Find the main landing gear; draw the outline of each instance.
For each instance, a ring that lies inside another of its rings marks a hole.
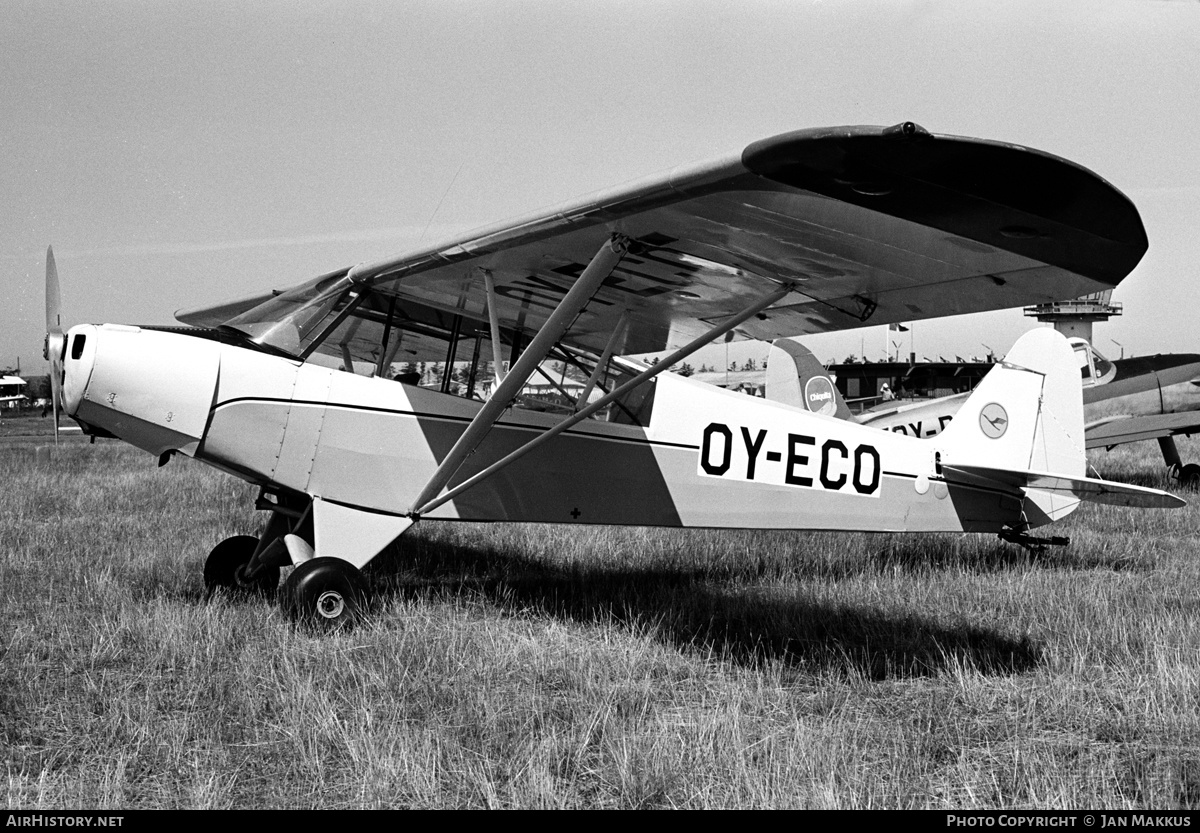
[[[1194,489],[1200,488],[1200,465],[1194,464],[1188,464],[1176,469],[1172,469],[1172,475],[1183,488]]]
[[[204,582],[210,598],[222,591],[233,595],[267,599],[277,597],[284,615],[295,623],[320,632],[329,632],[349,628],[361,621],[370,607],[370,590],[360,570],[345,560],[329,557],[312,558],[298,564],[280,588],[280,565],[261,563],[251,572],[249,564],[259,546],[260,538],[240,534],[224,540],[211,551],[204,565]]]
[[[1200,464],[1190,464],[1184,465],[1178,453],[1173,437],[1163,437],[1158,440],[1170,477],[1178,482],[1181,487],[1194,490],[1200,488]]]
[[[347,562],[333,557],[317,557],[298,565],[286,581],[280,596],[282,610],[288,618],[321,631],[331,631],[353,626],[366,614],[370,601],[369,590],[360,570]]]
[[[314,552],[313,503],[306,498],[276,496],[275,502],[259,498],[258,507],[272,509],[272,514],[261,538],[247,535],[234,536],[221,542],[210,552],[204,567],[204,581],[210,596],[220,592],[263,598],[277,595],[282,612],[294,623],[320,633],[349,629],[364,620],[371,607],[371,591],[359,567],[344,558],[329,555],[319,556]],[[281,568],[288,565],[296,567],[279,587]]]

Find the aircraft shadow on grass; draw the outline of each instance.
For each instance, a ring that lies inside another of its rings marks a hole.
[[[772,599],[747,587],[748,581],[773,569],[767,565],[670,567],[636,569],[595,566],[563,568],[529,556],[499,553],[489,547],[418,537],[409,540],[403,555],[395,547],[385,551],[365,570],[376,602],[382,606],[400,599],[477,597],[514,616],[534,612],[583,623],[611,622],[623,627],[647,630],[681,649],[710,653],[750,668],[773,662],[804,672],[841,671],[876,681],[932,675],[956,667],[974,668],[987,675],[1019,674],[1042,664],[1043,649],[1037,641],[980,625],[949,626],[921,614],[894,615],[866,607],[818,602],[791,594]],[[1031,567],[1066,570],[1139,570],[1138,561],[1056,548],[1033,553],[998,543],[964,552],[915,536],[880,536],[868,563],[796,559],[785,567],[798,588],[808,581],[845,579],[869,570],[912,575],[967,568],[971,574],[999,574]],[[129,579],[141,598],[170,597],[189,604],[201,603],[208,595],[199,583],[180,582],[168,563],[162,571],[151,569]]]
[[[880,548],[875,556],[877,563],[884,569],[913,573],[927,573],[931,570],[948,570],[965,571],[976,575],[1006,572],[1031,568],[1086,571],[1107,569],[1122,572],[1149,572],[1154,568],[1135,556],[1093,553],[1077,548],[1048,547],[1041,550],[1021,550],[997,544],[983,547],[968,554],[961,553],[951,548],[932,547],[918,538],[899,538]]]
[[[1014,637],[998,629],[965,623],[953,628],[922,615],[894,615],[865,607],[828,604],[797,597],[770,599],[736,591],[747,579],[732,573],[766,573],[767,567],[726,569],[720,567],[623,569],[596,567],[566,568],[455,541],[411,538],[405,551],[383,551],[365,572],[379,606],[395,600],[468,597],[481,599],[513,615],[532,612],[582,623],[615,623],[625,628],[646,628],[677,648],[725,657],[742,666],[779,664],[808,672],[842,671],[874,680],[928,676],[959,666],[994,676],[1025,672],[1042,663],[1043,648],[1028,636]],[[1128,559],[1051,549],[1035,554],[999,544],[966,554],[930,544],[930,538],[886,537],[870,557],[878,569],[916,575],[968,566],[972,574],[1001,574],[1030,567],[1071,570],[1140,569]],[[205,598],[204,588],[190,583],[185,588],[152,570],[132,579],[144,598],[169,596],[194,605]],[[862,572],[863,565],[797,561],[787,565],[794,581],[843,579]]]
[[[953,667],[970,667],[992,676],[1022,673],[1042,663],[1042,647],[1027,637],[1017,638],[984,626],[948,627],[920,614],[894,616],[876,610],[816,602],[794,597],[774,599],[751,597],[732,582],[729,589],[714,586],[714,569],[607,569],[602,566],[566,569],[518,556],[500,555],[488,549],[422,540],[418,549],[412,541],[402,560],[382,553],[368,571],[377,601],[385,604],[393,599],[465,595],[480,597],[515,614],[532,611],[585,623],[610,622],[635,628],[645,627],[683,650],[696,650],[752,667],[774,662],[805,672],[842,671],[874,680],[932,675]]]
[[[403,555],[393,547],[380,555],[366,572],[377,604],[384,605],[400,599],[475,597],[515,616],[532,612],[583,623],[609,622],[633,629],[645,628],[676,647],[725,658],[751,668],[774,662],[805,673],[839,671],[876,681],[926,676],[961,666],[994,676],[1023,673],[1042,664],[1043,646],[1027,636],[1016,637],[989,626],[965,624],[952,627],[920,614],[894,615],[869,608],[829,604],[796,597],[771,599],[737,589],[746,586],[747,573],[766,573],[766,566],[729,569],[718,566],[615,569],[602,566],[565,568],[525,556],[498,553],[490,548],[434,539],[411,538]],[[929,538],[882,536],[870,559],[884,572],[928,575],[931,571],[968,569],[973,574],[1003,573],[1030,567],[1067,570],[1137,570],[1139,562],[1054,548],[1036,554],[999,544],[968,553],[930,544]],[[208,595],[198,582],[180,582],[168,563],[162,571],[150,569],[130,578],[135,594],[143,599],[168,597],[189,604],[201,603]],[[861,573],[863,565],[797,560],[787,566],[798,586],[807,579],[829,581]]]

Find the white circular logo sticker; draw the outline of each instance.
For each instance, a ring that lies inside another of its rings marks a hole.
[[[821,376],[813,376],[806,382],[805,387],[804,399],[806,406],[810,411],[824,415],[833,415],[837,408],[833,385],[827,377]]]
[[[982,408],[978,422],[982,431],[988,438],[997,439],[1003,436],[1008,426],[1008,418],[1006,410],[999,403],[989,403]]]

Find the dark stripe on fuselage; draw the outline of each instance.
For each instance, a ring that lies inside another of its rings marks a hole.
[[[466,425],[472,422],[471,418],[432,412],[415,411],[314,400],[290,399],[278,397],[238,397],[217,402],[213,407],[213,411],[229,405],[246,402],[307,405],[418,418],[418,420],[435,420]],[[647,438],[628,437],[568,430],[564,434],[578,438],[595,439],[641,445],[699,450],[699,443],[679,443],[651,440]],[[526,423],[498,420],[494,425],[499,428],[522,430],[538,434],[543,433],[550,428]]]
[[[675,498],[663,475],[658,455],[665,451],[687,455],[694,462],[699,445],[652,441],[644,436],[625,436],[597,432],[568,432],[521,457],[454,499],[455,513],[464,520],[499,520],[591,524],[682,525]],[[391,408],[272,397],[241,397],[222,400],[213,410],[214,415],[237,406],[312,409],[343,412],[344,418],[366,420],[360,427],[363,436],[378,436],[389,431],[414,443],[413,429],[420,431],[428,452],[398,454],[397,461],[429,457],[420,464],[434,466],[445,458],[470,421],[470,417]],[[404,469],[394,467],[368,474],[371,464],[364,466],[358,482],[330,490],[329,473],[354,465],[355,456],[372,458],[370,450],[348,448],[343,440],[316,454],[311,470],[323,497],[358,506],[375,506],[387,512],[404,514],[405,503],[379,504],[377,494],[406,494]],[[450,489],[508,455],[551,427],[507,422],[497,423],[447,484]],[[408,473],[407,482],[432,475],[433,467]],[[320,428],[309,440],[299,435],[298,442],[319,442]],[[440,508],[429,517],[445,514]],[[641,432],[636,426],[620,426]]]

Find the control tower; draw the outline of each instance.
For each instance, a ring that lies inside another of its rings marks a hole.
[[[1055,329],[1067,337],[1081,337],[1091,344],[1093,323],[1106,321],[1113,316],[1122,315],[1122,304],[1111,302],[1112,289],[1086,295],[1073,300],[1024,307],[1024,314],[1028,317],[1035,317],[1039,321],[1052,323]]]

